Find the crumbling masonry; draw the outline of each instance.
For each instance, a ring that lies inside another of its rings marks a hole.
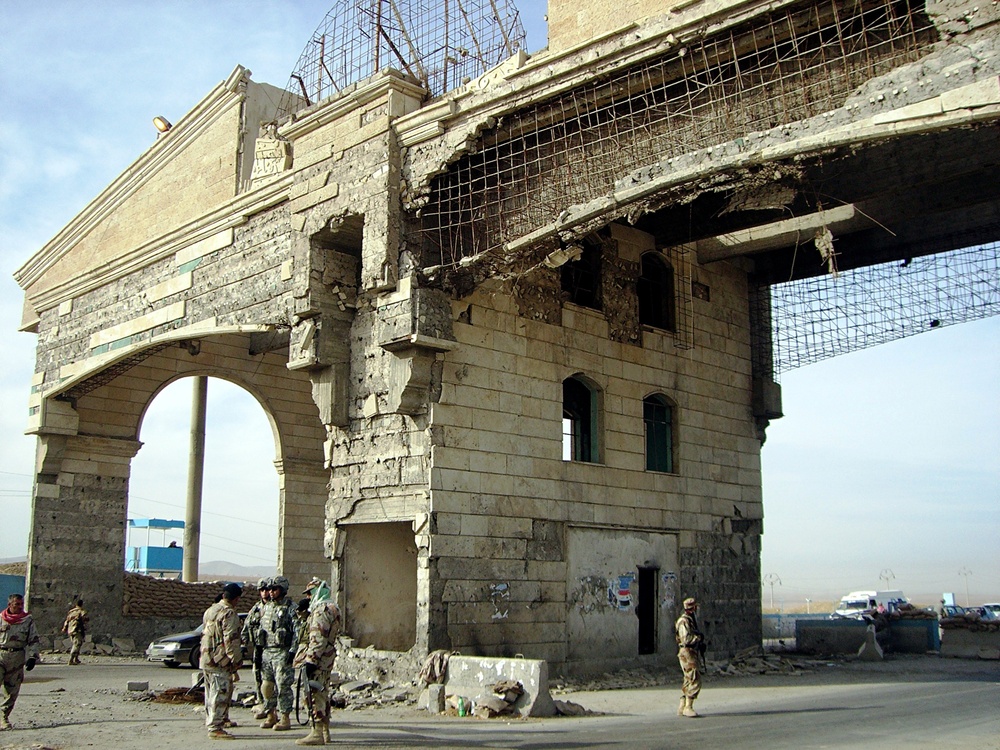
[[[124,616],[121,604],[128,479],[145,408],[164,386],[181,377],[210,375],[236,382],[255,396],[272,421],[279,483],[279,568],[297,587],[317,571],[329,571],[355,644],[420,656],[439,647],[492,656],[523,654],[571,672],[673,662],[672,623],[682,596],[699,596],[711,650],[720,657],[760,642],[761,444],[768,421],[781,415],[780,393],[772,378],[766,288],[773,283],[996,240],[1000,219],[997,165],[1000,97],[996,4],[855,1],[624,3],[551,3],[549,49],[527,56],[522,50],[485,74],[432,98],[411,76],[385,68],[269,126],[282,94],[239,67],[16,273],[26,295],[24,328],[39,335],[29,423],[38,445],[28,591],[43,628],[54,631],[65,601],[80,594],[91,604],[94,630],[144,638],[163,622]]]

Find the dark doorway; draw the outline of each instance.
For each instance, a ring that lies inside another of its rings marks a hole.
[[[638,599],[635,611],[638,618],[638,651],[640,655],[657,653],[657,630],[656,626],[657,600],[657,567],[641,566],[638,569]]]

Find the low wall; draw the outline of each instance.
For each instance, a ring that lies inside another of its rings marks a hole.
[[[797,650],[805,653],[826,654],[856,653],[864,642],[869,622],[851,619],[815,620],[797,620],[795,633]],[[878,641],[886,650],[898,653],[924,653],[937,650],[942,646],[938,637],[938,625],[936,620],[896,620],[890,622],[887,631],[879,631]]]

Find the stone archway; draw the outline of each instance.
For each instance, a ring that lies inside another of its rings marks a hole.
[[[248,390],[264,408],[275,434],[276,462],[279,478],[278,569],[296,585],[329,568],[323,545],[328,472],[324,467],[322,448],[325,432],[312,397],[312,388],[308,373],[287,370],[287,349],[262,350],[253,348],[250,334],[222,332],[129,353],[129,366],[108,366],[43,401],[36,430],[39,440],[28,568],[28,592],[41,632],[57,631],[66,601],[81,595],[91,604],[93,632],[109,632],[144,639],[157,624],[122,616],[122,573],[131,460],[142,445],[137,438],[144,410],[162,388],[177,378],[198,375],[222,376]]]

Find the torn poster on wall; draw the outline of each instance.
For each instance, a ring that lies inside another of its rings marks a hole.
[[[608,589],[608,600],[612,607],[621,610],[628,610],[632,605],[632,598],[631,587],[636,578],[636,572],[629,572],[612,578],[609,582]]]
[[[510,590],[509,584],[501,582],[490,584],[490,597],[495,610],[490,619],[504,619],[508,617],[509,610]]]

